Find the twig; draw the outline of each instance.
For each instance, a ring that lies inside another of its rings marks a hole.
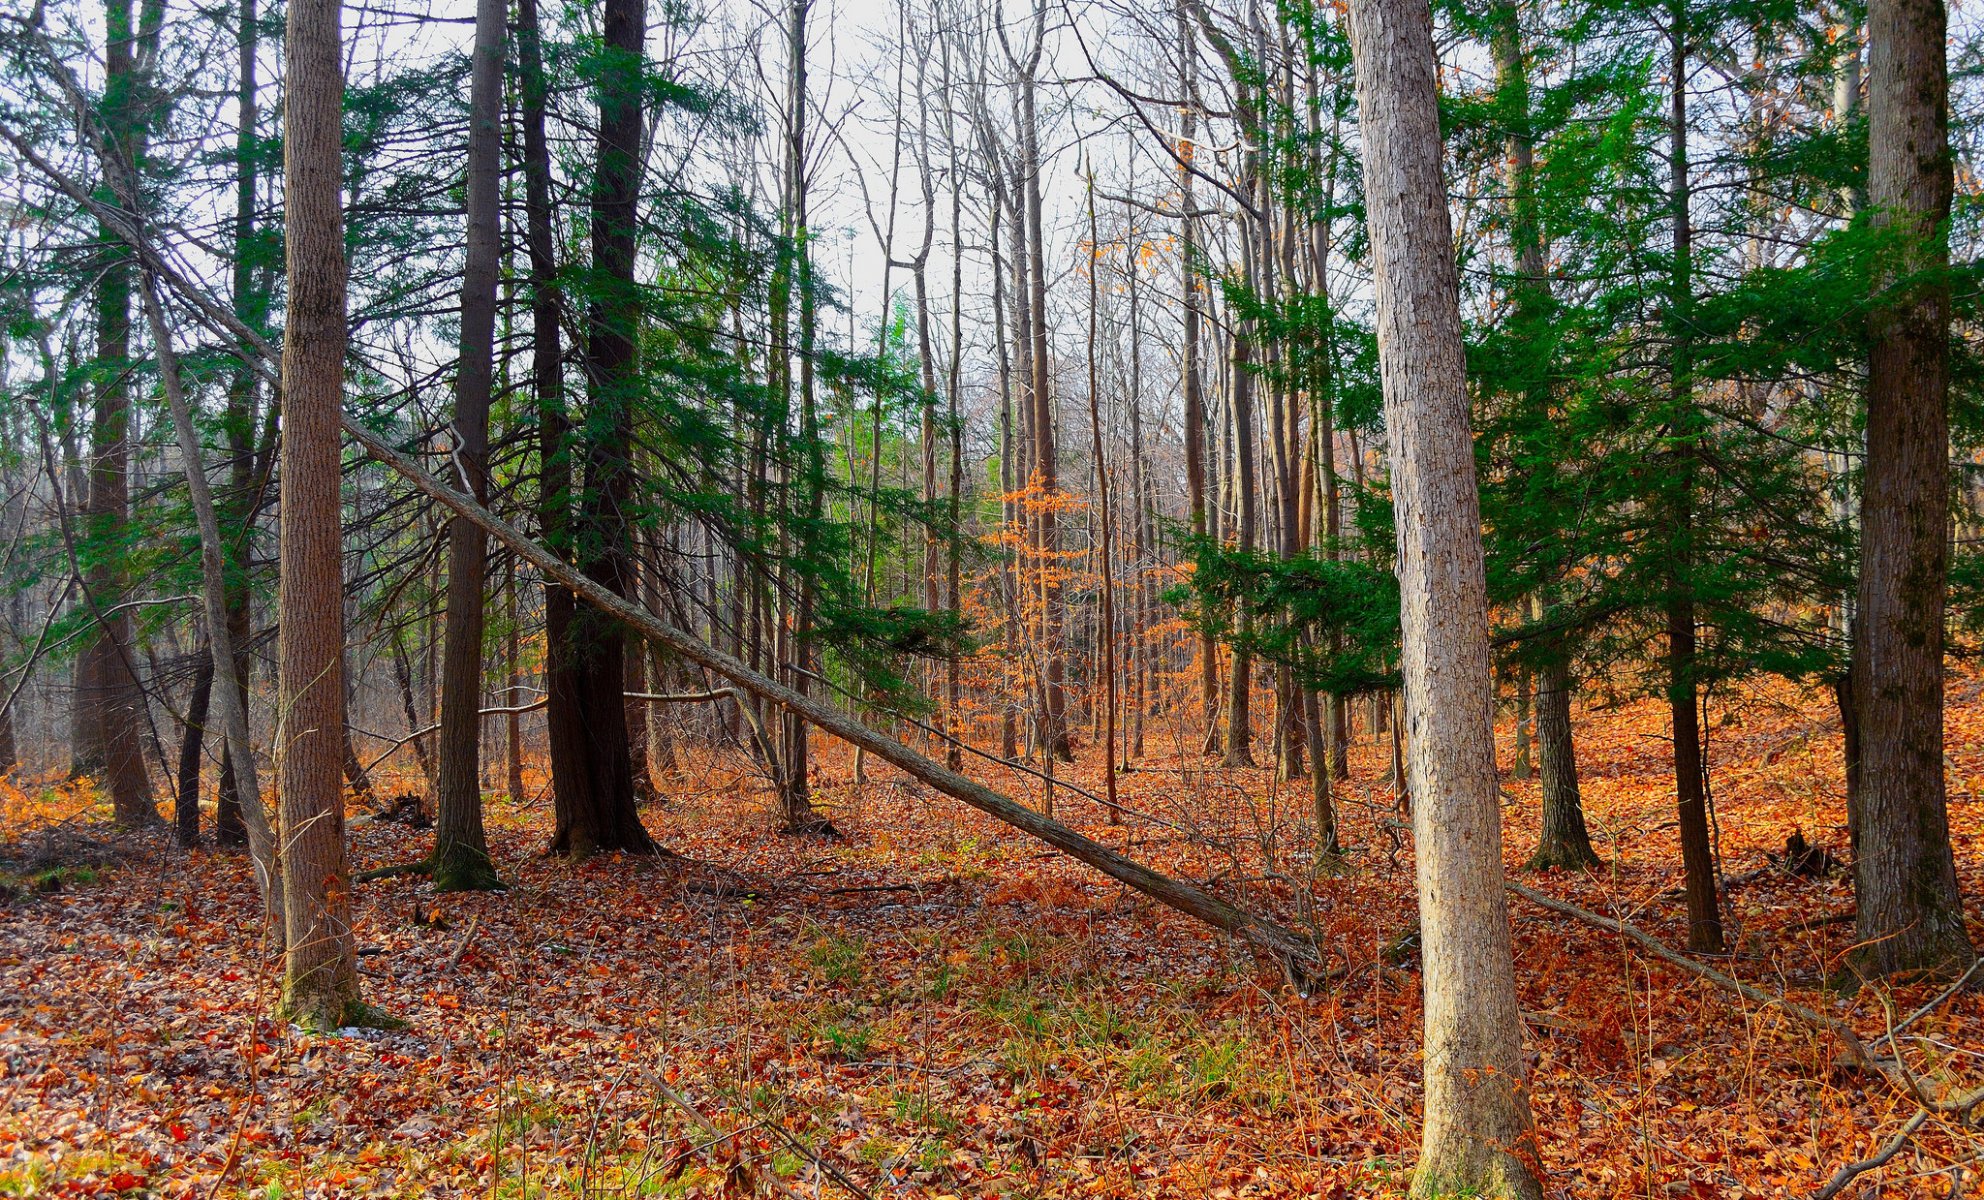
[[[1883,1166],[1900,1152],[1912,1136],[1927,1120],[1930,1114],[1926,1108],[1917,1111],[1877,1153],[1871,1157],[1841,1166],[1822,1188],[1813,1193],[1812,1200],[1831,1200],[1861,1174]]]
[[[1889,1030],[1869,1043],[1870,1048],[1877,1047],[1886,1042],[1922,1018],[1963,989],[1984,965],[1984,958],[1976,958],[1962,976],[1941,993]]]
[[[480,912],[472,916],[471,921],[457,947],[451,955],[442,972],[444,976],[452,973],[462,959],[474,936],[479,926]]]
[[[1933,1096],[1899,1059],[1878,1058],[1847,1023],[1751,985],[1679,953],[1625,921],[1609,918],[1519,884],[1506,882],[1508,890],[1544,908],[1627,937],[1659,959],[1758,1004],[1776,1009],[1809,1027],[1838,1036],[1855,1066],[1878,1074],[1928,1112],[1953,1114],[1966,1121],[1984,1101],[1984,1086],[1956,1095]]]

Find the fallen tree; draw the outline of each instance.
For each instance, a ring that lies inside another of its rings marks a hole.
[[[914,778],[1039,839],[1153,899],[1230,934],[1274,959],[1299,991],[1330,974],[1314,941],[1281,925],[1151,869],[921,754],[814,699],[751,670],[748,666],[595,583],[466,494],[444,484],[346,413],[341,415],[342,430],[376,460],[402,476],[419,491],[465,517],[580,598],[616,616],[641,635],[726,678],[743,689],[796,712],[822,730],[896,765]],[[159,252],[128,213],[99,199],[88,187],[49,162],[27,141],[0,127],[0,137],[14,146],[29,162],[133,249],[141,264],[166,280],[206,323],[238,344],[245,362],[279,389],[278,355],[267,339],[189,280],[185,272]]]
[[[414,488],[480,527],[582,600],[609,613],[646,638],[735,683],[738,687],[800,715],[814,726],[892,764],[923,783],[1015,827],[1153,899],[1230,934],[1273,959],[1301,991],[1327,974],[1321,954],[1311,939],[1190,884],[1170,878],[923,755],[829,706],[750,669],[743,663],[589,579],[518,529],[458,490],[439,481],[375,433],[346,415],[342,427],[368,454],[406,479]]]

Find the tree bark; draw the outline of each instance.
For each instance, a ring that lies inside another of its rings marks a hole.
[[[1857,659],[1851,674],[1858,728],[1855,969],[1867,975],[1964,971],[1977,955],[1968,937],[1948,829],[1944,768],[1944,640],[1949,535],[1949,220],[1954,179],[1948,128],[1947,12],[1941,0],[1873,0],[1868,11],[1869,200],[1881,225],[1900,240],[1871,319]]]
[[[175,841],[182,848],[194,848],[200,844],[199,807],[205,730],[214,680],[214,670],[211,655],[204,655],[197,668],[193,687],[188,701],[177,768],[174,813]]]
[[[585,485],[565,541],[584,575],[625,598],[632,583],[627,515],[632,501],[631,450],[633,407],[641,383],[635,354],[641,302],[634,283],[642,131],[642,88],[646,10],[644,0],[610,0],[605,4],[595,173],[591,202],[593,295],[586,320],[590,431],[573,446],[585,459]],[[640,822],[635,802],[624,703],[626,630],[594,608],[576,609],[566,592],[559,641],[564,658],[551,680],[556,824],[550,849],[577,858],[614,850],[648,854],[659,850]],[[544,253],[549,256],[548,156],[546,170]],[[559,369],[554,359],[539,365],[552,373]],[[533,246],[533,272],[537,273],[538,250]],[[544,281],[556,271],[547,262]]]
[[[176,354],[153,279],[146,275],[143,297],[200,537],[204,614],[207,621],[211,674],[204,668],[212,699],[218,699],[225,750],[223,792],[232,796],[242,839],[248,845],[268,923],[277,936],[287,936],[281,851],[261,794],[248,714],[245,683],[237,668],[243,657],[228,612],[229,593],[222,526],[206,476],[190,405],[184,393]],[[339,738],[345,738],[342,702],[337,709]],[[218,832],[225,838],[227,812],[224,805]],[[198,763],[195,756],[191,783],[198,789]],[[182,759],[182,794],[187,769]]]
[[[1427,0],[1352,0],[1350,26],[1364,141],[1365,190],[1374,272],[1378,343],[1395,501],[1414,836],[1423,948],[1425,1122],[1412,1193],[1417,1196],[1474,1195],[1541,1199],[1535,1135],[1529,1111],[1501,856],[1485,573],[1451,226],[1443,178],[1432,18]]]
[[[508,12],[507,0],[476,0],[467,152],[466,249],[462,282],[453,459],[465,490],[487,504],[489,417],[493,382],[497,279],[500,254],[501,133],[504,50]],[[429,864],[432,881],[438,891],[488,890],[500,884],[489,855],[484,827],[481,781],[483,652],[487,558],[486,537],[472,522],[458,516],[449,521],[447,601],[436,793],[436,838]]]
[[[96,560],[83,565],[99,626],[98,635],[85,651],[78,696],[80,741],[74,758],[77,771],[105,771],[116,821],[125,826],[150,826],[160,823],[144,758],[143,738],[148,719],[147,700],[136,670],[134,626],[130,610],[118,607],[126,596],[125,545],[129,500],[127,479],[132,411],[128,379],[131,368],[131,306],[134,270],[134,253],[107,229],[102,237],[107,260],[98,278],[94,298],[97,339],[86,520]],[[163,4],[147,0],[134,25],[132,0],[111,0],[106,4],[105,91],[102,102],[104,190],[114,199],[135,196],[149,143],[145,130],[145,71],[137,61],[140,44],[156,40]]]
[[[291,0],[288,15],[285,136],[286,260],[289,291],[282,366],[280,613],[277,748],[287,932],[283,990],[283,1010],[306,1027],[336,1028],[360,1014],[341,780],[344,700],[339,426],[347,333],[341,173],[342,48],[340,0]]]
[[[1542,796],[1541,829],[1538,845],[1527,865],[1532,869],[1564,868],[1578,870],[1601,865],[1591,845],[1583,813],[1576,765],[1571,716],[1571,679],[1568,661],[1557,653],[1536,671],[1535,715]]]
[[[1181,385],[1184,409],[1182,433],[1191,531],[1200,540],[1209,536],[1205,451],[1208,427],[1200,352],[1200,290],[1198,280],[1198,249],[1193,175],[1189,167],[1196,149],[1197,125],[1196,45],[1186,0],[1179,0],[1176,15],[1184,102],[1181,121],[1179,181],[1180,187],[1181,357]],[[1219,698],[1217,647],[1210,631],[1201,628],[1198,639],[1199,687],[1207,752],[1216,745]]]
[[[1669,704],[1677,803],[1689,920],[1688,950],[1717,954],[1724,949],[1717,876],[1707,805],[1705,770],[1700,731],[1694,572],[1694,512],[1701,418],[1694,403],[1692,377],[1692,231],[1687,102],[1689,50],[1687,13],[1681,3],[1670,4],[1670,203],[1673,237],[1668,320],[1671,343],[1669,428],[1671,441],[1668,517],[1669,523],[1667,622]]]

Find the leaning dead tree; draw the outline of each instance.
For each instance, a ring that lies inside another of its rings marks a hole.
[[[1325,973],[1322,955],[1311,939],[1187,883],[1164,875],[872,729],[821,701],[773,680],[585,576],[511,524],[462,493],[441,483],[371,430],[346,417],[344,431],[371,456],[406,479],[414,488],[474,523],[543,572],[545,576],[645,638],[729,680],[751,694],[801,716],[816,727],[893,764],[917,780],[1023,831],[1155,900],[1228,933],[1273,958],[1300,988]]]

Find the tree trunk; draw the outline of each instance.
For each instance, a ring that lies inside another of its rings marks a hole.
[[[1868,12],[1869,199],[1880,223],[1902,239],[1871,318],[1857,662],[1852,673],[1858,729],[1857,915],[1853,967],[1867,975],[1962,972],[1977,956],[1967,934],[1948,827],[1944,769],[1944,638],[1949,536],[1949,219],[1953,187],[1948,125],[1947,12],[1941,0],[1873,0]]]
[[[506,661],[507,675],[504,706],[514,709],[522,704],[523,677],[518,587],[514,559],[506,581],[507,616]],[[526,801],[523,772],[521,712],[511,711],[506,716],[506,793],[512,805],[521,805]]]
[[[1101,262],[1092,174],[1087,181],[1088,220],[1090,249],[1087,346],[1088,402],[1099,516],[1100,614],[1098,635],[1104,693],[1103,721],[1104,733],[1104,777],[1109,823],[1120,824],[1122,819],[1117,806],[1117,716],[1119,704],[1114,590],[1111,481],[1099,413],[1099,375],[1096,354],[1097,318],[1099,307],[1099,277]]]
[[[1423,953],[1425,1123],[1412,1190],[1416,1196],[1469,1195],[1541,1199],[1537,1145],[1529,1111],[1502,865],[1485,574],[1451,227],[1442,170],[1432,18],[1427,0],[1352,0],[1350,26],[1364,141],[1365,192],[1373,258],[1378,342],[1395,500],[1413,817]]]
[[[467,154],[466,247],[462,284],[454,433],[454,462],[464,487],[482,503],[487,503],[489,418],[493,381],[497,279],[500,254],[501,123],[507,0],[476,0]],[[487,554],[485,534],[459,515],[449,522],[447,601],[436,792],[437,818],[435,844],[429,863],[433,883],[438,891],[488,890],[499,885],[484,831],[481,780],[483,655]]]
[[[811,10],[810,0],[792,0],[789,15],[789,119],[786,131],[787,220],[799,312],[798,362],[803,513],[802,536],[809,537],[821,518],[827,484],[816,404],[814,348],[816,333],[816,309],[808,227],[805,140],[805,116],[809,102],[806,72],[807,26]],[[834,834],[833,825],[815,811],[810,800],[810,728],[798,712],[788,709],[783,716],[784,787],[780,790],[781,826],[791,833]],[[818,585],[813,570],[802,565],[797,607],[792,627],[790,686],[803,697],[810,692],[814,665],[813,627]],[[798,557],[802,564],[810,556],[811,548],[802,546]]]
[[[1208,427],[1200,353],[1201,291],[1198,282],[1197,220],[1194,211],[1194,176],[1183,162],[1178,169],[1180,188],[1181,343],[1181,387],[1183,394],[1183,430],[1187,498],[1193,535],[1203,540],[1211,534],[1207,508],[1206,448]],[[1181,116],[1181,154],[1189,162],[1197,147],[1196,47],[1192,24],[1187,15],[1188,0],[1179,0],[1176,13],[1184,104]],[[1219,697],[1217,646],[1210,632],[1202,629],[1198,637],[1199,686],[1206,751],[1216,746]]]
[[[245,720],[252,707],[250,687],[254,662],[248,651],[252,628],[248,551],[263,489],[258,485],[259,469],[267,466],[266,454],[258,455],[255,439],[261,383],[259,375],[244,361],[232,376],[225,415],[229,463],[227,492],[218,502],[217,523],[222,539],[225,619],[235,656],[231,683],[241,698]],[[240,0],[236,29],[238,58],[234,238],[231,297],[236,318],[257,331],[266,324],[266,289],[256,285],[262,256],[256,245],[256,208],[259,185],[258,72],[259,42],[257,0]],[[247,846],[249,837],[241,802],[241,781],[234,770],[231,751],[223,748],[214,835],[217,846]]]
[[[1571,717],[1571,681],[1568,661],[1558,653],[1536,671],[1535,713],[1542,794],[1541,830],[1538,847],[1526,864],[1532,869],[1564,868],[1578,870],[1601,865],[1590,843],[1581,803]]]
[[[211,685],[216,682],[226,754],[223,775],[223,801],[216,829],[223,844],[231,837],[230,822],[238,826],[240,839],[248,845],[267,922],[278,937],[287,935],[281,848],[262,797],[249,722],[245,687],[237,666],[244,657],[229,618],[223,530],[206,475],[190,404],[184,392],[173,343],[153,279],[145,276],[143,298],[200,537],[204,614],[207,621],[211,674],[203,664],[210,700],[216,697]],[[195,831],[197,837],[197,745],[191,774]],[[338,708],[340,738],[347,737],[341,702]],[[181,758],[182,795],[186,785],[186,763]],[[191,723],[197,727],[204,719],[204,704],[199,718]]]
[[[1043,169],[1036,106],[1036,72],[1045,44],[1046,0],[1035,0],[1032,50],[1020,82],[1021,163],[1018,178],[1027,232],[1025,251],[1028,262],[1030,330],[1030,399],[1033,446],[1032,471],[1042,502],[1034,524],[1042,606],[1043,709],[1039,724],[1047,754],[1063,761],[1074,761],[1066,721],[1064,616],[1058,570],[1053,562],[1059,548],[1054,501],[1060,496],[1048,345],[1043,203],[1040,176]]]
[[[1674,770],[1689,922],[1688,950],[1700,953],[1721,953],[1723,946],[1716,867],[1707,807],[1705,772],[1699,725],[1699,692],[1694,584],[1694,511],[1700,419],[1692,395],[1692,228],[1687,122],[1688,36],[1686,11],[1677,3],[1670,6],[1670,199],[1673,245],[1668,318],[1671,338],[1670,427],[1672,431],[1669,568],[1667,608],[1668,686]]]
[[[182,848],[194,848],[200,844],[199,807],[205,730],[214,679],[212,655],[202,655],[188,702],[177,769],[174,815],[175,841]]]
[[[311,1028],[337,1028],[360,1014],[341,776],[344,719],[340,467],[340,424],[347,332],[341,174],[342,51],[340,0],[291,0],[288,15],[285,136],[286,262],[289,289],[282,369],[280,612],[277,748],[287,934],[282,1007],[290,1017]]]
[[[646,10],[644,0],[608,0],[603,12],[603,37],[595,175],[591,204],[593,297],[588,307],[586,361],[591,412],[587,433],[552,456],[561,463],[571,449],[584,455],[586,476],[569,530],[560,530],[576,565],[587,577],[625,598],[631,585],[628,513],[632,500],[631,461],[633,405],[641,384],[635,352],[641,305],[634,284],[637,204],[641,170],[642,84]],[[603,851],[658,852],[641,823],[635,804],[623,694],[627,633],[618,623],[591,608],[579,609],[563,588],[546,594],[562,608],[556,642],[562,659],[550,680],[556,825],[550,849],[579,859]],[[539,275],[538,236],[533,236],[532,260],[543,303],[551,293],[548,155],[544,158],[543,269]],[[556,465],[545,486],[564,483],[547,501],[565,503],[570,480],[556,481]],[[555,375],[557,359],[539,360],[540,369]]]
[[[102,242],[107,259],[97,280],[94,298],[97,338],[86,522],[97,560],[84,566],[99,633],[84,653],[83,686],[77,695],[83,739],[75,756],[78,769],[105,771],[117,823],[128,827],[159,824],[142,748],[148,717],[147,700],[136,670],[134,626],[130,610],[118,607],[126,598],[125,541],[129,502],[127,477],[132,410],[128,379],[131,368],[132,251],[106,229]],[[109,191],[119,197],[136,196],[147,150],[145,72],[138,60],[139,46],[156,40],[163,6],[148,0],[133,27],[132,0],[110,0],[106,5],[105,77],[102,116],[105,138],[103,173]]]

